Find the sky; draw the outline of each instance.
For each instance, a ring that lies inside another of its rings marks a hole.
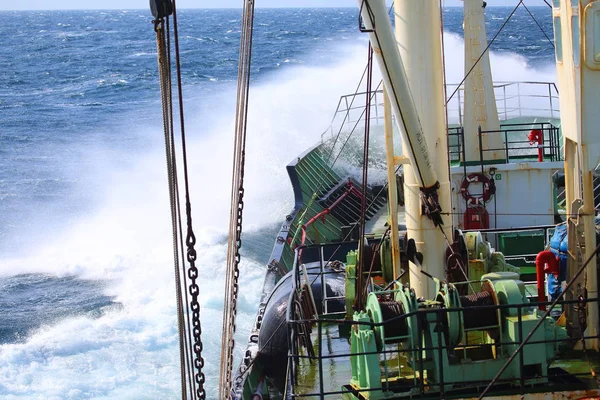
[[[149,0],[143,0],[20,0],[16,1],[10,0],[0,0],[0,10],[39,10],[62,9],[149,9]],[[357,0],[256,0],[256,7],[357,7]],[[176,0],[178,9],[189,8],[240,8],[244,0]],[[486,0],[490,6],[515,6],[519,0]],[[524,3],[528,6],[546,5],[542,0],[525,0]],[[461,6],[461,0],[443,0],[445,6]]]

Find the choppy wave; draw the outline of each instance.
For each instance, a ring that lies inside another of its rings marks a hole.
[[[19,30],[5,21],[0,29],[14,29],[21,46],[10,49],[14,62],[8,66],[8,75],[22,80],[25,87],[0,83],[0,94],[4,98],[0,140],[0,193],[11,194],[0,198],[0,288],[19,286],[19,293],[0,290],[0,320],[16,318],[15,327],[26,311],[31,324],[6,331],[0,349],[0,398],[114,399],[119,398],[153,399],[178,398],[179,367],[169,215],[158,86],[155,66],[153,34],[149,13],[131,12],[125,13],[90,12],[22,13]],[[244,254],[237,342],[245,342],[260,293],[264,270],[275,229],[294,202],[284,165],[316,141],[327,127],[340,95],[353,92],[364,67],[365,37],[355,32],[356,10],[258,10],[253,81],[250,97],[246,177]],[[203,324],[209,398],[216,398],[224,266],[230,190],[231,138],[234,123],[236,58],[239,18],[234,10],[201,10],[182,13],[180,30],[189,32],[182,44],[187,56],[183,61],[192,204],[200,267],[202,316]],[[543,62],[526,52],[510,53],[501,48],[492,55],[492,68],[500,80],[522,79],[552,73],[542,68]],[[40,50],[27,40],[42,30],[47,41],[58,28],[90,32],[79,39],[83,46]],[[458,32],[445,36],[449,81],[459,81],[463,75],[462,42]],[[75,291],[56,315],[50,314],[48,303],[70,290]],[[209,34],[220,40],[198,42]]]

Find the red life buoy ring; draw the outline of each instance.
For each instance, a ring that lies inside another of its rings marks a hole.
[[[486,175],[479,173],[470,173],[462,182],[460,190],[463,197],[467,202],[467,206],[484,205],[489,200],[492,194],[491,192],[490,179]],[[480,195],[472,195],[469,191],[469,185],[474,182],[479,182],[483,184],[483,193]]]

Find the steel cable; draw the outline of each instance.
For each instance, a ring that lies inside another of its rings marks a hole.
[[[458,84],[456,88],[451,95],[446,101],[446,106],[457,92],[480,61],[496,39],[497,37],[502,31],[506,25],[510,20],[518,8],[523,2],[523,0],[519,0],[518,4],[515,7],[507,18],[503,23],[492,39],[488,44],[484,50],[475,62],[471,68],[465,75],[462,81]]]
[[[555,48],[555,46],[553,42],[548,36],[544,30],[541,25],[537,20],[529,9],[525,4],[526,3],[522,3],[523,6],[529,14],[547,40],[553,48],[554,50]]]
[[[254,0],[244,0],[241,27],[239,62],[235,127],[231,201],[225,291],[220,368],[219,399],[231,399],[234,339],[236,323],[239,272],[242,227],[244,202],[243,203],[244,189],[245,152],[248,111],[248,104],[251,67],[253,25],[254,19]]]
[[[178,226],[179,215],[177,205],[177,192],[173,135],[173,112],[172,104],[169,55],[165,37],[165,19],[155,22],[160,86],[162,106],[166,156],[169,196],[171,207],[171,219],[173,235],[173,251],[175,275],[175,281],[177,312],[181,374],[180,373],[182,399],[187,398],[186,379],[190,374],[184,369],[189,365],[187,361],[187,343],[185,339],[185,319],[183,311],[181,284],[179,269],[179,252],[178,247],[179,243]]]

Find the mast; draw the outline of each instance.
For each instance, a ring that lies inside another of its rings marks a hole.
[[[432,165],[441,187],[438,192],[441,209],[445,211],[451,211],[450,185],[445,114],[444,86],[441,39],[442,29],[440,16],[440,5],[438,0],[395,0],[394,5],[396,36],[401,57],[405,62],[406,72],[429,151],[433,159]],[[418,250],[424,254],[424,263],[431,274],[438,278],[444,278],[446,240],[438,227],[420,213],[421,204],[419,200],[419,183],[415,176],[413,165],[404,165],[406,221],[408,236],[415,239]],[[411,286],[414,280],[424,278],[411,262],[410,269]],[[447,217],[443,229],[449,236],[452,231],[451,218]],[[435,294],[432,284],[428,291],[422,294],[430,297]],[[432,271],[434,264],[436,268]]]
[[[428,144],[414,99],[391,25],[384,0],[358,0],[364,25],[364,29],[369,35],[382,75],[385,88],[389,96],[393,113],[402,135],[404,154],[408,157],[412,170],[404,175],[413,179],[411,185],[406,185],[408,190],[406,198],[412,197],[411,209],[406,209],[408,236],[416,241],[418,250],[424,254],[422,269],[434,276],[441,278],[445,275],[443,257],[446,244],[438,226],[443,226],[438,195],[439,182],[436,168],[430,156],[430,148],[435,149],[434,154],[447,162],[434,161],[444,167],[439,169],[446,178],[442,182],[446,191],[449,186],[446,141],[446,131],[441,112],[441,125],[428,126],[428,130],[439,129],[431,148]],[[410,282],[417,295],[423,297],[432,297],[434,293],[433,281],[425,281],[417,265],[410,263]],[[427,44],[419,38],[419,47],[426,54]],[[440,64],[425,67],[431,69],[440,68]],[[443,196],[445,204],[449,204],[449,196]],[[441,46],[437,45],[437,52],[441,54]],[[443,107],[443,95],[438,105]],[[428,115],[423,119],[427,120],[432,117]],[[435,2],[427,0],[427,4]],[[412,3],[422,3],[413,0]],[[424,96],[419,98],[425,100]]]
[[[464,32],[465,54],[465,74],[469,73],[464,83],[464,115],[463,120],[465,155],[467,161],[480,160],[478,132],[480,126],[482,131],[499,130],[500,127],[493,86],[489,56],[489,51],[484,51],[488,45],[484,11],[486,3],[481,0],[464,0]],[[501,135],[487,135],[483,134],[481,140],[483,151],[490,148],[502,150],[503,146]],[[486,151],[482,153],[483,160],[493,160],[502,158],[502,151]]]
[[[582,259],[587,259],[594,251],[596,244],[593,173],[600,160],[600,136],[597,131],[600,126],[600,115],[597,111],[600,89],[600,0],[553,0],[553,20],[555,39],[557,74],[560,93],[561,124],[565,151],[564,165],[568,223],[569,251],[567,269],[567,276],[571,276],[577,270]],[[589,298],[598,298],[598,280],[595,256],[587,267],[585,277],[585,287]],[[599,331],[598,320],[598,303],[592,302],[587,304],[587,326],[585,336],[597,336]],[[569,307],[567,316],[572,325],[579,329],[577,313]],[[567,300],[575,299],[582,294],[583,281],[580,287],[566,294]],[[598,350],[598,339],[586,340],[586,347]],[[582,250],[579,257],[577,246]]]
[[[386,155],[388,186],[388,205],[390,233],[392,256],[393,274],[394,278],[400,276],[400,254],[398,224],[398,198],[396,174],[395,168],[396,164],[394,150],[392,118],[392,113],[390,101],[387,92],[384,87],[383,92],[384,126]]]

